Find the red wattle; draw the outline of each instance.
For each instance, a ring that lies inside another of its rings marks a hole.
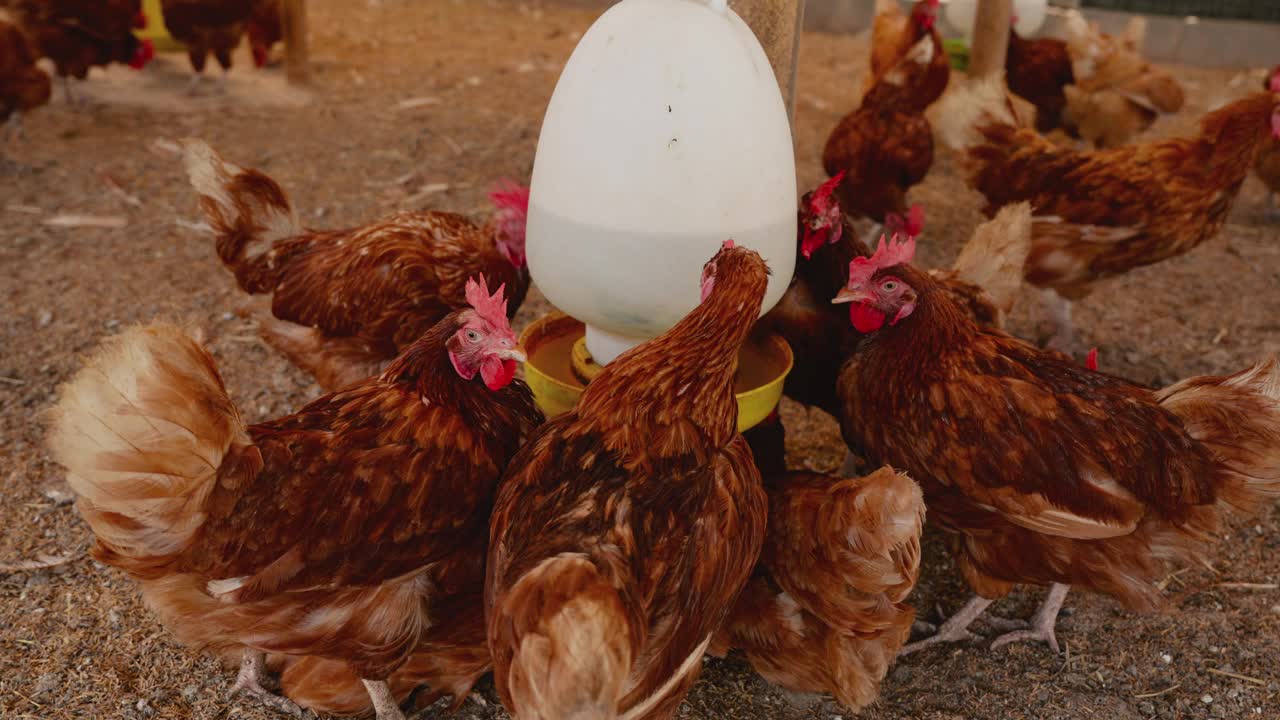
[[[853,304],[850,309],[850,320],[855,329],[864,334],[870,333],[880,329],[884,325],[886,317],[884,313],[870,304],[865,302]]]
[[[483,380],[489,389],[495,391],[506,387],[514,378],[517,366],[516,361],[509,359],[487,358],[483,364],[480,371]]]

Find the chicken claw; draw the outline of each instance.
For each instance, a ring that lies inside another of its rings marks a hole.
[[[1070,589],[1069,585],[1054,583],[1047,596],[1036,613],[1029,629],[1011,632],[997,638],[991,645],[992,650],[1008,644],[1024,641],[1040,641],[1045,643],[1056,653],[1060,653],[1060,647],[1056,639],[1055,629],[1057,618],[1066,596]]]
[[[272,693],[261,686],[260,682],[264,667],[264,653],[246,648],[243,653],[243,658],[237,679],[229,694],[231,698],[242,691],[255,697],[266,706],[297,718],[303,718],[304,714],[301,707],[286,698]]]
[[[976,640],[977,636],[968,631],[968,627],[978,618],[993,601],[976,595],[962,608],[945,621],[934,635],[905,646],[900,651],[899,658],[934,645],[947,643]]]

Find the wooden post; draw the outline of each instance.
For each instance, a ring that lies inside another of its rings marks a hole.
[[[978,0],[968,72],[971,77],[984,77],[1003,70],[1005,66],[1012,15],[1012,0]]]
[[[282,28],[284,37],[286,56],[286,75],[290,83],[299,84],[307,84],[310,80],[309,54],[308,47],[306,5],[305,0],[281,0],[280,7]]]

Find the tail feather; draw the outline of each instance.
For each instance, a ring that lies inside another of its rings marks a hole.
[[[901,604],[913,589],[919,574],[920,540],[924,517],[924,505],[920,487],[906,475],[885,467],[863,478],[834,481],[829,476],[795,472],[770,492],[770,533],[765,550],[766,565],[778,584],[804,609],[838,631],[871,633],[900,625],[902,615],[913,611]],[[831,588],[844,588],[844,592],[831,592]]]
[[[183,549],[204,521],[203,504],[225,466],[252,473],[262,462],[209,354],[194,340],[177,326],[158,323],[132,328],[104,342],[74,379],[64,386],[53,412],[49,444],[54,458],[68,469],[68,482],[79,499],[79,509],[97,537],[99,558],[144,577]]]
[[[1209,448],[1219,461],[1223,479],[1218,488],[1220,502],[1241,511],[1250,512],[1280,496],[1280,361],[1273,357],[1251,368],[1227,377],[1198,377],[1184,380],[1161,391],[1157,395],[1162,405],[1178,415],[1191,435]]]
[[[491,622],[489,636],[504,702],[522,720],[599,720],[616,718],[634,658],[627,613],[618,593],[586,555],[567,553],[548,559],[523,576],[503,597]]]
[[[1022,286],[1026,260],[1031,248],[1032,214],[1030,203],[1024,202],[1006,206],[999,211],[996,216],[978,227],[953,264],[953,270],[958,278],[984,289],[1002,312],[1009,312]]]
[[[1006,86],[1003,72],[961,83],[952,83],[947,92],[929,112],[930,120],[944,144],[956,150],[965,150],[983,142],[982,128],[991,125],[1008,125],[1016,127],[1034,127],[1035,109],[1033,105],[1011,93]]]
[[[191,185],[200,196],[201,206],[217,239],[217,249],[220,259],[231,269],[240,270],[242,265],[253,262],[270,250],[276,241],[301,234],[303,230],[285,192],[275,181],[259,171],[241,168],[224,160],[206,143],[197,139],[183,140],[185,168]]]

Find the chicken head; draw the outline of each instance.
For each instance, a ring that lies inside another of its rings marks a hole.
[[[843,232],[842,211],[834,193],[845,177],[846,171],[840,171],[802,199],[801,208],[801,221],[803,233],[800,249],[803,257],[808,260],[814,251],[826,244],[832,244],[839,240]]]
[[[465,293],[471,309],[462,313],[459,320],[460,326],[447,343],[449,357],[457,373],[465,379],[473,379],[478,372],[488,389],[497,391],[508,385],[514,377],[517,363],[526,361],[526,355],[519,344],[506,316],[505,283],[490,296],[483,274],[478,281],[474,278],[467,282]]]
[[[938,8],[940,3],[939,0],[926,0],[917,3],[912,12],[912,19],[919,28],[926,30],[931,30],[934,26],[936,22]]]
[[[850,263],[848,284],[832,299],[832,304],[851,303],[850,319],[855,329],[864,334],[879,330],[890,317],[889,324],[894,325],[914,312],[918,295],[915,289],[898,274],[893,273],[893,268],[910,262],[914,254],[915,245],[914,238],[899,240],[896,236],[887,242],[882,236],[879,246],[871,258],[857,257]]]

